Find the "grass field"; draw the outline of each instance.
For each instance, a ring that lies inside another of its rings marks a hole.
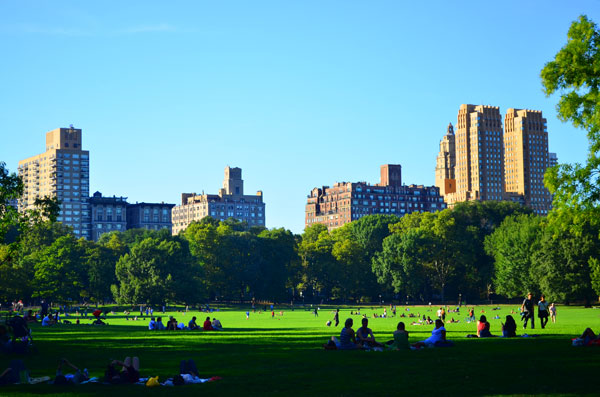
[[[466,338],[467,334],[475,333],[475,323],[465,323],[466,311],[448,314],[447,320],[453,317],[461,322],[446,325],[448,339],[455,341],[455,347],[400,352],[324,351],[321,346],[333,335],[338,336],[345,319],[353,316],[356,330],[360,323],[360,316],[350,314],[356,307],[342,307],[339,327],[326,327],[325,322],[333,317],[332,307],[323,308],[316,318],[308,308],[277,308],[275,319],[268,313],[251,313],[247,321],[244,307],[224,307],[210,315],[220,319],[225,328],[223,332],[185,331],[147,331],[148,319],[127,322],[121,314],[107,316],[108,326],[91,326],[89,317],[79,325],[62,325],[51,327],[31,326],[38,352],[23,357],[32,376],[53,376],[59,359],[65,357],[81,368],[86,367],[92,376],[102,376],[110,359],[122,359],[126,356],[140,357],[142,376],[158,376],[161,381],[177,373],[180,360],[194,358],[202,377],[220,376],[221,380],[198,385],[150,388],[132,385],[117,386],[97,384],[75,386],[21,385],[0,388],[0,395],[58,395],[71,394],[84,395],[189,394],[232,395],[236,394],[253,395],[285,394],[292,395],[477,395],[545,394],[550,395],[599,395],[600,348],[574,348],[570,340],[589,326],[600,333],[600,310],[558,306],[557,322],[542,330],[537,319],[533,338],[494,338],[486,339]],[[411,342],[426,339],[434,326],[410,325],[411,318],[372,318],[373,312],[382,313],[382,308],[361,307],[361,314],[367,314],[370,325],[379,341],[388,341],[399,320],[406,322]],[[497,312],[486,306],[475,306],[476,318],[484,309],[494,335],[500,334],[500,322],[517,306],[503,306]],[[191,311],[187,313],[169,313],[186,324],[194,314],[201,325],[207,314]],[[410,312],[435,316],[435,309],[410,306]],[[13,357],[1,356],[0,363],[3,369]],[[398,305],[398,315],[408,312]],[[492,319],[498,314],[502,320]]]

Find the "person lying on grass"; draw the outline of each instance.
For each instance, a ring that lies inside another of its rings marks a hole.
[[[127,356],[123,362],[116,360],[112,360],[107,369],[105,373],[105,381],[115,384],[126,383],[137,383],[140,377],[139,368],[140,368],[139,361],[138,357],[133,357],[133,359]],[[121,365],[122,367],[120,371],[114,365]]]
[[[368,319],[363,317],[362,322],[362,326],[357,330],[356,335],[359,343],[364,347],[382,347],[382,344],[375,341],[375,338],[372,331],[368,326]]]
[[[389,349],[396,350],[410,350],[410,345],[408,340],[409,334],[405,329],[405,325],[404,322],[399,322],[397,326],[397,330],[393,334],[393,340],[387,342],[386,344]]]
[[[54,384],[56,385],[79,384],[90,379],[87,370],[82,371],[71,363],[65,357],[59,361],[59,364],[56,372],[56,376],[54,380]],[[62,369],[64,365],[68,366],[76,371],[75,374],[63,374]]]
[[[179,375],[174,376],[172,381],[175,386],[179,385],[188,384],[198,383],[199,375],[197,367],[193,359],[188,360],[182,360],[180,363],[180,371]]]
[[[432,335],[425,340],[417,342],[411,346],[418,348],[429,346],[434,346],[438,342],[446,340],[446,331],[444,327],[444,324],[440,318],[435,321],[435,327],[432,331]]]

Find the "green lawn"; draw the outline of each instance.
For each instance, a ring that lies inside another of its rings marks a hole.
[[[46,328],[32,326],[38,352],[23,358],[32,376],[53,376],[59,358],[66,357],[76,365],[88,368],[92,376],[102,376],[108,360],[137,355],[140,359],[142,376],[159,376],[161,381],[177,373],[180,359],[194,358],[203,377],[220,376],[221,380],[200,385],[182,386],[176,390],[177,395],[194,394],[229,395],[233,394],[356,395],[360,394],[377,395],[479,395],[544,394],[597,395],[599,390],[600,348],[574,348],[570,340],[589,326],[600,333],[600,310],[558,306],[557,322],[542,330],[536,317],[536,338],[515,338],[470,339],[464,336],[475,331],[475,323],[465,324],[466,311],[463,307],[462,314],[449,313],[447,317],[461,320],[456,324],[447,324],[448,338],[456,343],[454,347],[402,352],[324,351],[321,346],[331,335],[338,335],[344,321],[356,307],[342,308],[339,328],[324,326],[333,316],[331,308],[323,308],[317,318],[307,309],[296,307],[294,311],[282,307],[284,313],[272,319],[270,313],[251,313],[248,321],[245,315],[246,308],[224,308],[210,315],[220,319],[226,330],[222,332],[186,331],[170,332],[147,331],[148,320],[127,321],[119,314],[108,317],[108,326],[91,326],[89,318],[80,325],[63,325]],[[61,386],[42,384],[13,386],[0,388],[0,395],[33,394],[129,395],[138,393],[163,394],[173,393],[175,389],[163,387],[151,389],[132,385],[119,386],[99,385]],[[361,307],[361,313],[369,315],[369,324],[381,342],[389,339],[399,320],[406,322],[411,342],[427,338],[433,326],[410,326],[411,318],[372,318],[372,312],[382,313],[382,308]],[[476,318],[483,309],[490,322],[492,334],[500,334],[500,321],[492,318],[497,314],[503,319],[515,306],[502,306],[501,310],[492,311],[490,307],[477,306]],[[190,311],[186,313],[169,313],[187,324],[193,314],[201,325],[207,314]],[[435,316],[435,307],[430,311],[425,307],[410,307],[411,312]],[[0,365],[4,369],[12,357],[2,356]],[[359,326],[360,316],[354,315],[355,329]],[[398,315],[406,312],[399,306]]]

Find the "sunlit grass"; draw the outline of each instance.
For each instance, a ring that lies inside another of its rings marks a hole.
[[[159,376],[162,381],[176,373],[180,359],[195,358],[203,377],[221,376],[221,381],[178,389],[177,393],[246,394],[350,394],[389,395],[413,391],[426,395],[439,392],[440,384],[436,379],[443,378],[443,394],[486,394],[544,393],[553,394],[576,393],[595,393],[597,388],[593,382],[600,364],[600,349],[571,347],[570,340],[589,326],[600,331],[600,310],[571,307],[558,307],[558,322],[541,331],[537,317],[535,331],[527,330],[529,334],[539,334],[537,338],[515,338],[467,339],[465,335],[475,333],[475,323],[465,323],[466,309],[462,307],[461,314],[449,313],[447,319],[454,317],[459,323],[447,324],[448,338],[457,342],[455,347],[406,352],[340,352],[324,351],[321,346],[333,335],[338,335],[345,319],[352,316],[355,330],[360,324],[361,316],[349,314],[357,307],[342,308],[339,327],[326,327],[326,321],[333,318],[332,307],[323,308],[317,317],[309,310],[283,308],[275,311],[278,315],[272,318],[270,313],[250,313],[250,319],[246,319],[245,308],[229,307],[209,314],[221,320],[225,331],[151,331],[147,330],[148,318],[127,321],[121,314],[107,315],[108,326],[92,326],[90,317],[81,319],[82,324],[43,328],[38,325],[32,326],[38,352],[23,358],[33,376],[53,375],[59,358],[66,357],[80,367],[87,367],[93,376],[101,376],[109,360],[135,355],[140,357],[143,376]],[[411,342],[424,339],[431,333],[432,325],[410,325],[416,318],[399,318],[400,314],[418,313],[434,317],[436,308],[411,307],[409,312],[399,306],[396,318],[372,318],[373,313],[383,313],[383,307],[363,307],[360,312],[367,315],[371,327],[380,341],[388,341],[399,320],[406,322]],[[140,386],[85,385],[73,387],[67,391],[88,394],[169,393],[167,389],[148,390]],[[476,318],[483,309],[491,325],[491,334],[500,335],[500,322],[517,306],[502,306],[500,311],[488,307],[476,307]],[[2,387],[0,393],[49,393],[56,389],[50,385]],[[201,325],[208,314],[194,311],[160,314],[165,322],[170,314],[186,324],[194,314]],[[530,380],[539,373],[552,380],[538,384]],[[512,314],[520,325],[518,314]],[[4,358],[2,364],[7,364],[10,358]]]

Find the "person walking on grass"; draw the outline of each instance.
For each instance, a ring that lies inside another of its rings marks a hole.
[[[531,319],[531,329],[535,329],[534,322],[534,304],[532,298],[532,293],[530,292],[524,300],[521,307],[522,319],[524,322],[523,329],[526,329],[527,327],[528,320]]]
[[[540,301],[538,303],[538,316],[540,319],[541,327],[543,330],[548,322],[549,313],[548,310],[548,304],[546,300],[545,299],[544,295],[541,295]]]
[[[553,323],[554,324],[556,320],[556,308],[554,303],[552,303],[549,308],[550,316]]]

